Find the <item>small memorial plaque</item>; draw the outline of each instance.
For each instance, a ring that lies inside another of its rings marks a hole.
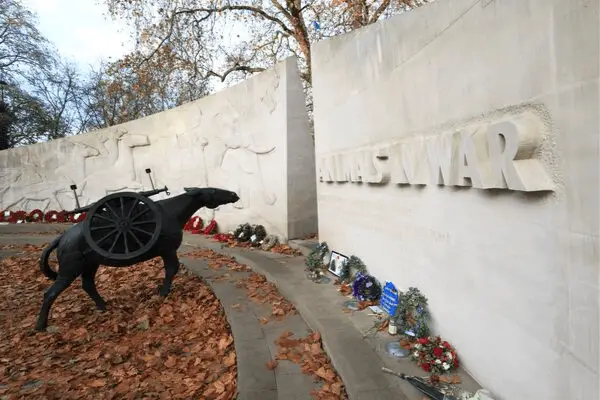
[[[382,293],[380,302],[380,306],[389,316],[394,316],[397,310],[399,302],[399,296],[398,292],[393,283],[388,281],[385,285]]]
[[[335,251],[332,251],[331,254],[328,270],[335,275],[339,277],[342,272],[342,270],[344,266],[344,264],[348,262],[348,257]]]

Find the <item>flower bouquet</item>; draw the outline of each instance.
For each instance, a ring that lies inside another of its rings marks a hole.
[[[411,359],[417,362],[420,367],[427,372],[435,374],[445,374],[457,368],[459,364],[456,352],[452,346],[448,342],[444,341],[438,336],[421,337],[411,346]]]

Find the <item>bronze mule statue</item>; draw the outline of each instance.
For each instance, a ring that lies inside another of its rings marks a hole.
[[[96,253],[89,246],[84,236],[83,227],[81,223],[74,225],[54,240],[42,252],[40,260],[40,268],[43,274],[55,282],[44,294],[41,310],[35,328],[38,332],[46,329],[50,310],[57,297],[74,282],[77,277],[81,276],[83,288],[93,301],[98,309],[106,311],[106,303],[97,290],[95,284],[95,275],[100,265],[116,267],[125,267],[157,257],[161,257],[164,263],[165,273],[163,284],[159,286],[159,294],[164,297],[169,294],[173,279],[179,269],[180,263],[177,255],[177,251],[182,242],[184,226],[189,219],[198,209],[205,207],[213,209],[221,205],[238,202],[239,198],[236,193],[222,189],[212,188],[184,188],[184,193],[175,197],[155,202],[159,210],[159,218],[163,219],[159,238],[149,251],[132,259],[124,260],[111,259]],[[58,272],[53,271],[47,263],[51,252],[56,249],[59,266]]]

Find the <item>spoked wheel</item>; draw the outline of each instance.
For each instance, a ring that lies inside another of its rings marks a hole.
[[[148,252],[157,241],[161,231],[162,223],[159,207],[151,199],[134,192],[117,192],[105,197],[92,206],[84,223],[83,230],[86,240],[94,252],[108,259],[121,260],[127,260],[135,258]]]

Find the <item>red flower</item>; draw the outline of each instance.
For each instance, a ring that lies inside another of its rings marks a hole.
[[[426,372],[430,372],[430,365],[426,363],[422,363],[421,365],[422,369],[426,371]]]
[[[442,347],[443,345],[446,349],[450,349],[451,347],[451,345],[446,341],[445,340],[442,344]]]
[[[442,356],[443,354],[443,349],[439,347],[437,347],[433,349],[433,354],[438,358]]]
[[[454,354],[454,367],[457,368],[458,368],[459,362],[458,364],[458,360]]]
[[[424,345],[428,344],[429,342],[428,338],[424,337],[425,338],[419,338],[418,341],[419,344]]]

